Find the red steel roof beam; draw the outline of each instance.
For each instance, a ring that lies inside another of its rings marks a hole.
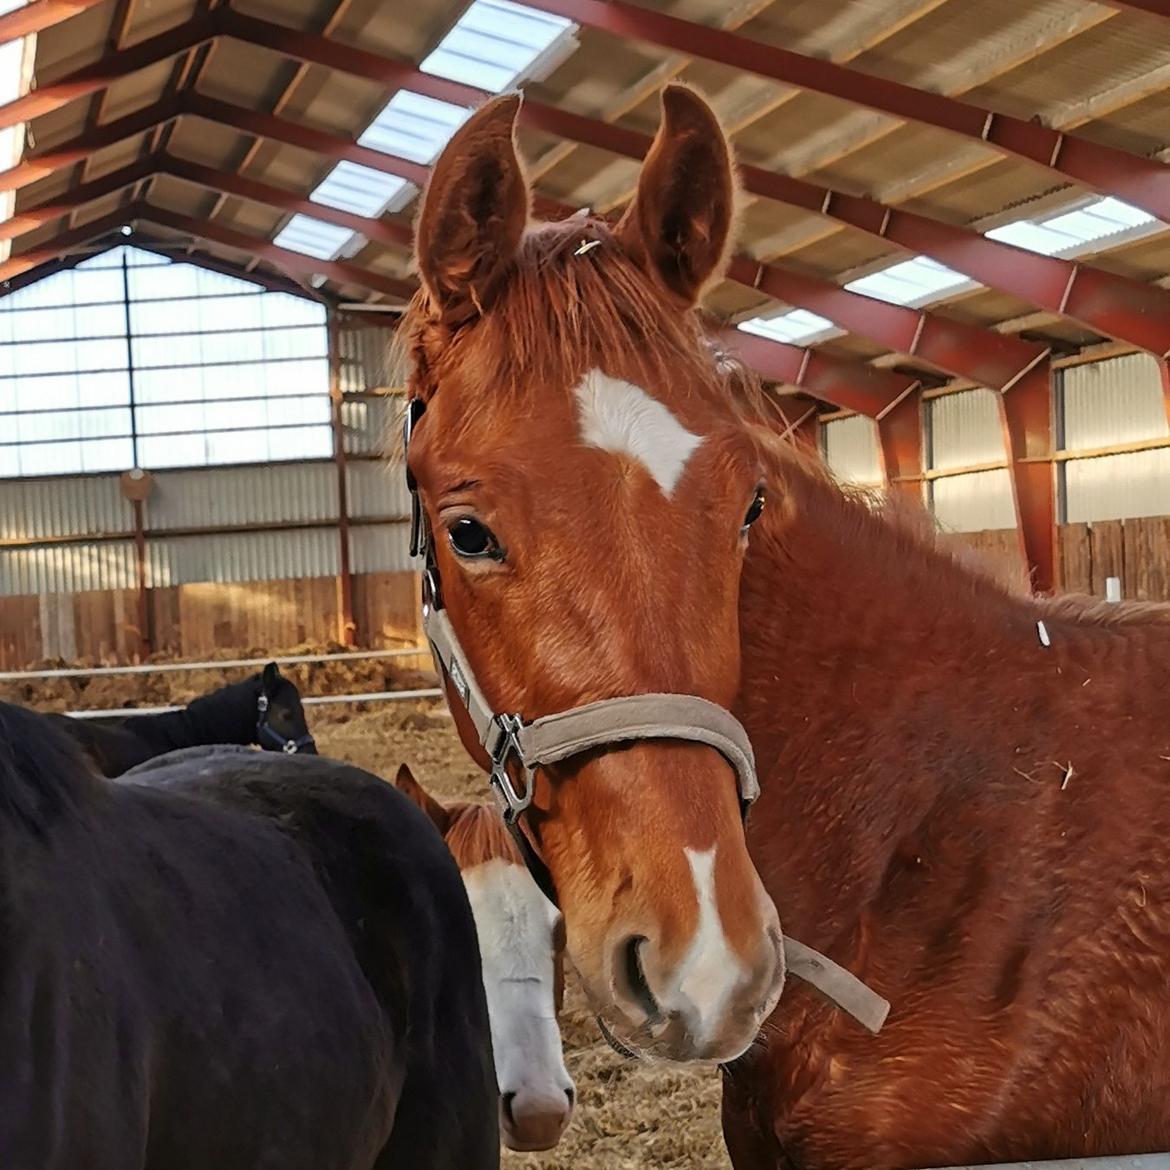
[[[32,0],[34,1],[0,16],[0,44],[42,32],[72,17],[101,4],[105,0]]]
[[[129,75],[157,64],[206,42],[217,34],[218,19],[211,15],[189,21],[127,49],[113,52],[57,81],[41,87],[0,106],[0,129],[5,129],[50,113],[76,99],[98,91]]]
[[[831,218],[935,259],[978,282],[1025,299],[1037,307],[1080,320],[1090,328],[1161,356],[1170,352],[1170,292],[1126,278],[1092,270],[1068,260],[1044,256],[989,239],[973,231],[945,224],[862,197],[851,196],[753,166],[741,167],[745,190]],[[411,65],[231,11],[224,14],[224,32],[252,43],[277,49],[298,59],[361,76],[392,88],[409,88],[427,96],[465,106],[475,106],[489,96],[485,91],[423,73]],[[525,126],[637,160],[645,156],[652,140],[646,135],[525,99],[520,116]]]
[[[888,489],[924,507],[923,488],[923,403],[920,395],[913,393],[905,396],[878,420],[877,425],[883,476]]]
[[[87,244],[111,232],[128,221],[131,216],[124,210],[117,210],[68,232],[62,233],[38,248],[12,256],[0,265],[0,282],[6,281],[25,272],[49,263],[63,255]]]
[[[631,38],[758,75],[780,83],[827,95],[898,118],[942,129],[1028,160],[1066,178],[1121,198],[1170,223],[1170,166],[1011,116],[850,69],[828,61],[809,58],[785,49],[617,0],[526,0],[531,6],[622,38]]]

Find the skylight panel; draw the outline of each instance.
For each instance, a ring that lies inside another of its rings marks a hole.
[[[814,313],[801,309],[793,309],[781,315],[769,318],[756,317],[740,323],[737,327],[746,332],[769,339],[790,343],[802,343],[837,331],[832,322]]]
[[[408,159],[426,165],[432,163],[448,140],[470,115],[471,110],[403,89],[395,95],[358,139],[360,145]]]
[[[882,270],[846,284],[845,289],[904,306],[926,303],[956,289],[971,283],[968,278],[925,256],[916,256],[909,260],[897,263]]]
[[[1100,241],[1123,233],[1138,235],[1161,228],[1158,221],[1145,212],[1113,197],[1105,197],[1042,220],[1023,220],[1003,225],[985,233],[989,238],[1021,247],[1046,255],[1072,256],[1088,250]]]
[[[406,204],[415,189],[407,180],[347,161],[341,161],[309,196],[312,201],[370,218],[377,218],[386,211]]]
[[[576,48],[572,21],[505,0],[475,0],[420,67],[423,71],[494,92],[501,92],[532,76],[545,75]]]
[[[334,260],[346,246],[360,238],[347,229],[318,220],[302,214],[295,214],[273,240],[276,245],[319,259]]]

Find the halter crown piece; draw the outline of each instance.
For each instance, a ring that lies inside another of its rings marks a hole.
[[[734,769],[743,817],[759,794],[753,750],[745,729],[728,710],[698,696],[681,694],[636,694],[601,700],[527,721],[518,713],[495,713],[479,686],[443,605],[433,537],[408,460],[404,458],[406,482],[411,500],[410,554],[423,559],[422,615],[424,631],[439,675],[450,682],[446,695],[456,694],[490,762],[490,784],[507,826],[535,882],[554,905],[558,904],[553,878],[519,823],[531,802],[536,769],[563,761],[588,751],[641,740],[681,740],[704,744],[717,750]],[[887,1002],[838,965],[785,935],[785,957],[788,970],[806,980],[876,1033],[890,1008]],[[422,398],[409,399],[404,420],[404,456],[408,456],[412,435],[426,409]]]

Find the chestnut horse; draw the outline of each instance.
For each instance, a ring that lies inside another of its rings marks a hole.
[[[530,227],[530,193],[514,148],[515,97],[489,102],[455,136],[436,167],[417,233],[423,290],[407,321],[415,368],[409,392],[427,404],[408,454],[430,529],[448,617],[493,708],[533,718],[590,700],[647,691],[686,692],[733,704],[755,746],[763,795],[748,825],[751,854],[787,928],[858,974],[894,1003],[887,1029],[876,1039],[798,986],[725,1078],[725,1131],[736,1169],[891,1167],[1145,1151],[1170,1148],[1170,727],[1162,688],[1170,672],[1170,616],[1162,609],[1043,601],[1015,595],[943,551],[932,537],[851,497],[763,425],[744,371],[712,355],[693,309],[705,284],[720,273],[731,231],[734,179],[727,141],[708,107],[684,88],[673,85],[632,206],[615,227],[586,216]],[[646,741],[538,770],[523,830],[557,886],[573,959],[593,1000],[635,1045],[678,1058],[736,1056],[774,1002],[778,970],[764,942],[776,923],[742,843],[731,775],[717,754],[692,744]],[[464,744],[487,765],[462,704],[467,687],[447,681]],[[662,1038],[656,1028],[673,1016],[686,1022]]]
[[[564,993],[564,931],[560,915],[544,896],[528,871],[499,813],[489,806],[463,802],[445,807],[421,786],[405,763],[395,776],[395,786],[417,804],[440,831],[458,866],[468,894],[478,935],[500,1102],[500,1133],[506,1147],[520,1152],[554,1148],[568,1126],[575,1100],[575,1086],[565,1066],[558,1020]]]

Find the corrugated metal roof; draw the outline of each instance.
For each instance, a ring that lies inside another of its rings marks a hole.
[[[158,472],[145,510],[148,529],[166,529],[288,522],[335,521],[338,514],[336,471],[331,463],[297,463]]]

